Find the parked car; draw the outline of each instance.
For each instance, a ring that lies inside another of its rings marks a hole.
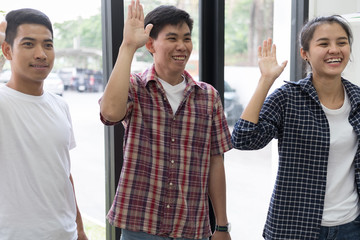
[[[75,90],[81,92],[99,92],[102,86],[102,72],[83,68],[63,68],[58,71],[58,73],[60,77],[63,81],[65,90]]]
[[[230,86],[228,82],[224,81],[224,112],[229,126],[234,126],[237,121],[240,117],[243,111],[243,107],[239,100],[239,98],[238,94],[235,89]]]
[[[59,76],[62,80],[64,85],[64,90],[68,90],[71,86],[72,79],[73,75],[73,68],[65,68],[61,69],[57,72]]]
[[[57,73],[51,72],[48,76],[44,81],[44,90],[54,93],[58,95],[62,96],[64,91],[64,85],[62,80]]]
[[[75,79],[75,82],[76,90],[80,92],[99,92],[99,91],[102,86],[102,74],[100,71],[96,71],[85,69],[84,71],[79,74],[77,79]]]

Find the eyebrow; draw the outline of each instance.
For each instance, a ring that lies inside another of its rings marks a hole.
[[[165,35],[167,36],[178,36],[178,34],[176,33],[170,32]],[[191,36],[191,33],[189,32],[185,34],[183,35],[185,36]]]
[[[34,38],[29,37],[25,37],[21,39],[21,43],[23,41],[36,41],[36,39]],[[51,39],[45,39],[44,42],[51,42],[52,44],[53,40]]]
[[[327,41],[330,39],[328,38],[320,38],[316,40],[316,42],[323,41]],[[348,40],[348,38],[346,37],[341,37],[337,38],[337,40]]]

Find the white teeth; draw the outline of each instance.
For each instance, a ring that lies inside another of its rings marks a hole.
[[[173,58],[176,60],[185,60],[185,57],[181,56],[174,56]]]
[[[325,62],[330,63],[341,62],[341,58],[336,58],[332,59],[329,59]]]

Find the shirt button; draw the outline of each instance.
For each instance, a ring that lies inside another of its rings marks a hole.
[[[174,160],[171,160],[171,163],[174,164]]]
[[[168,203],[167,208],[170,208],[170,205]]]
[[[171,186],[174,184],[171,182],[168,184]]]
[[[175,139],[173,138],[170,140],[173,142],[175,142]]]

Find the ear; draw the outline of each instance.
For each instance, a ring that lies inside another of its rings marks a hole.
[[[145,45],[148,51],[152,54],[155,52],[153,44],[154,44],[154,41],[150,36],[149,39]]]
[[[300,48],[300,54],[302,58],[306,61],[308,61],[308,58],[307,51],[306,51],[302,48]]]
[[[4,41],[1,46],[3,54],[7,60],[12,60],[12,50],[10,45],[5,41]]]

